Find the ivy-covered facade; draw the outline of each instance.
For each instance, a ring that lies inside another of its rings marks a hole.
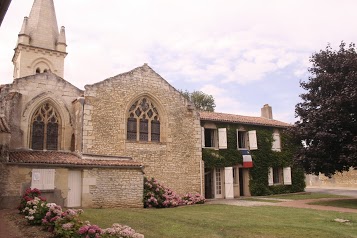
[[[218,113],[200,112],[202,132],[202,155],[205,166],[205,198],[234,198],[244,196],[252,196],[296,192],[304,191],[305,185],[305,180],[303,169],[293,164],[293,154],[296,146],[286,133],[286,129],[292,125],[272,119],[271,106],[265,105],[262,109],[262,117],[252,117]],[[271,113],[265,113],[266,110]]]

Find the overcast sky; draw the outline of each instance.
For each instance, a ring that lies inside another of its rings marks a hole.
[[[67,48],[68,55],[65,60],[65,79],[82,90],[86,84],[92,84],[130,70],[146,63],[177,89],[193,91],[200,90],[214,96],[216,103],[216,111],[243,115],[260,116],[260,108],[267,103],[272,106],[274,119],[292,123],[296,121],[294,109],[299,100],[299,95],[303,92],[299,85],[299,81],[308,79],[309,58],[313,53],[325,48],[329,42],[336,50],[341,41],[357,43],[357,1],[353,0],[230,0],[60,0],[55,1],[58,26],[66,26]],[[13,68],[11,60],[24,16],[29,15],[33,0],[13,0],[0,28],[0,84],[11,83]]]

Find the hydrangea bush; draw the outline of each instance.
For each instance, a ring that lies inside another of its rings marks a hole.
[[[113,224],[111,228],[103,229],[102,232],[101,237],[104,238],[144,238],[144,235],[136,232],[135,230],[128,226],[124,226],[116,223],[114,224]]]
[[[39,198],[40,197],[34,197],[33,199],[27,202],[25,208],[20,212],[25,215],[25,219],[27,219],[28,223],[32,225],[40,225],[42,222],[43,217],[44,217],[48,210],[47,203]]]
[[[55,223],[58,218],[61,218],[63,212],[61,206],[58,205],[54,203],[48,203],[47,206],[49,210],[48,211],[45,216],[42,220],[42,224],[49,232],[53,232],[54,231]]]
[[[61,206],[54,203],[48,203],[40,196],[41,192],[37,189],[28,189],[22,197],[21,200],[21,204],[18,206],[20,213],[25,215],[25,217],[31,225],[37,225],[42,224],[48,231],[53,233],[56,238],[144,238],[144,235],[135,232],[135,230],[128,226],[124,226],[119,224],[113,224],[112,228],[102,229],[96,225],[92,225],[88,222],[83,223],[80,219],[80,214],[84,211],[81,209],[69,209],[63,212]]]
[[[24,194],[21,196],[20,205],[18,207],[19,212],[22,213],[27,204],[27,202],[32,200],[36,197],[43,201],[46,201],[46,199],[42,197],[41,196],[41,191],[39,189],[35,188],[33,189],[29,188],[27,189],[26,189]]]
[[[69,238],[79,238],[81,237],[78,231],[83,224],[82,220],[81,222],[79,215],[84,211],[81,209],[69,209],[64,212],[60,215],[62,216],[55,220],[54,234],[58,237]]]
[[[102,230],[99,226],[95,225],[92,225],[87,221],[85,225],[81,227],[80,227],[78,232],[80,235],[80,237],[87,238],[99,238],[103,236],[101,236]]]
[[[160,184],[156,179],[152,178],[149,181],[145,176],[144,181],[144,207],[147,208],[155,207],[156,208],[163,208],[174,207],[184,205],[203,204],[206,200],[199,194],[186,194],[185,196],[181,197],[169,188],[166,187]]]

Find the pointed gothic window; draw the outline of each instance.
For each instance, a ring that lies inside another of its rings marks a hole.
[[[134,103],[133,103],[129,110],[129,116],[127,120],[127,140],[134,141],[151,141],[160,142],[160,124],[159,115],[157,110],[153,103],[148,99],[148,98],[144,97]]]
[[[31,122],[31,148],[35,150],[58,150],[59,128],[60,122],[59,115],[55,109],[50,103],[46,102],[37,109],[33,115]]]

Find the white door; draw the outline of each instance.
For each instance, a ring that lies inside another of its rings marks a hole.
[[[69,171],[68,184],[68,188],[69,188],[68,192],[67,201],[67,207],[80,207],[81,205],[82,182],[82,175],[81,171]]]
[[[215,198],[223,198],[223,194],[222,181],[223,177],[222,170],[221,168],[215,168],[214,182],[215,186]]]

